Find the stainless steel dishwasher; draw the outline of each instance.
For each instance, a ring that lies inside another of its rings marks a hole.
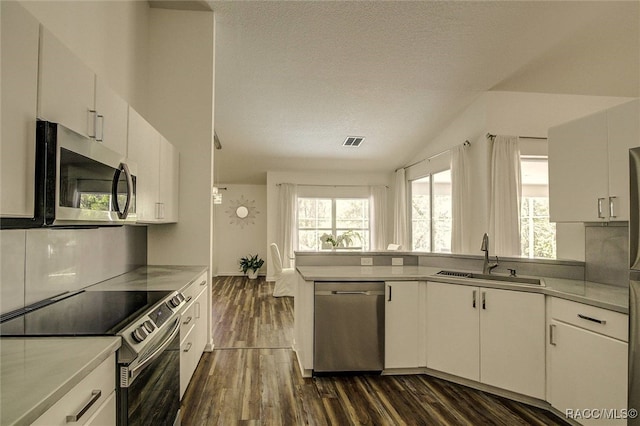
[[[315,282],[314,320],[314,373],[353,372],[382,372],[384,364],[384,282]]]

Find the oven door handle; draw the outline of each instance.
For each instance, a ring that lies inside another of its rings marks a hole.
[[[138,372],[143,369],[149,364],[155,360],[171,343],[180,331],[180,319],[179,316],[176,320],[175,325],[167,339],[143,361],[139,364],[133,368],[128,371],[132,380],[139,374]]]

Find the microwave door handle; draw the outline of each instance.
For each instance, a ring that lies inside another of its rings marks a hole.
[[[126,163],[121,163],[114,175],[113,183],[112,188],[112,193],[113,205],[114,209],[118,215],[119,219],[127,219],[129,209],[132,197],[133,189],[133,181],[130,172]],[[127,184],[127,196],[124,208],[120,212],[120,207],[118,201],[118,186],[120,175],[124,172],[126,178]]]

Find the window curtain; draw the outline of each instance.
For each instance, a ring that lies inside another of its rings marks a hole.
[[[394,193],[394,222],[393,243],[400,245],[402,250],[411,251],[408,223],[407,221],[408,217],[407,211],[408,207],[407,200],[407,195],[405,169],[403,168],[397,170],[395,174]]]
[[[386,242],[387,238],[387,186],[370,186],[370,218],[371,240],[371,250],[384,250],[387,246]]]
[[[490,255],[519,256],[521,251],[520,242],[520,215],[521,181],[520,155],[517,137],[496,135],[493,141],[491,151],[490,211],[489,220]]]
[[[452,222],[451,249],[452,253],[469,253],[467,232],[468,234],[467,215],[472,211],[471,198],[471,194],[469,188],[469,174],[468,167],[469,163],[467,146],[461,145],[451,149],[452,209]]]
[[[293,267],[293,261],[297,238],[297,185],[288,183],[280,184],[278,205],[279,209],[279,219],[277,237],[276,243],[280,249],[282,257],[283,268],[289,268]]]

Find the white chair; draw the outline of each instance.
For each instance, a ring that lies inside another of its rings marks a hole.
[[[290,296],[294,296],[295,286],[295,272],[294,268],[283,268],[280,253],[278,247],[274,242],[270,246],[272,263],[274,268],[275,285],[273,295],[275,297]]]

